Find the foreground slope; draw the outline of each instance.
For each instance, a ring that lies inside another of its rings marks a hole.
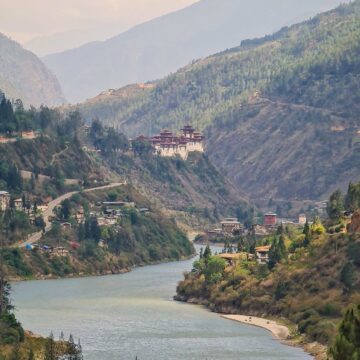
[[[241,46],[197,62],[160,81],[144,86],[135,85],[99,96],[78,107],[87,118],[99,117],[102,121],[116,125],[131,135],[146,132],[153,133],[161,128],[177,128],[186,121],[206,130],[208,141],[208,155],[215,165],[227,172],[231,179],[254,198],[288,200],[321,198],[335,187],[345,187],[350,178],[356,179],[360,177],[359,164],[359,96],[360,2],[356,1],[349,5],[345,5],[300,24],[284,29],[273,35],[260,39],[244,41]],[[337,177],[339,172],[343,174],[342,178]]]
[[[156,79],[164,76],[195,59],[217,52],[225,48],[236,46],[244,39],[251,37],[262,36],[294,22],[328,9],[339,4],[340,0],[324,0],[320,1],[304,0],[300,2],[295,0],[251,0],[202,0],[189,7],[138,26],[107,41],[90,43],[78,48],[57,54],[46,56],[43,60],[54,72],[59,79],[67,98],[72,102],[81,101],[109,88],[115,88],[136,82],[141,82]]]
[[[56,78],[41,61],[37,56],[21,47],[18,43],[1,34],[0,35],[0,89],[7,94],[8,98],[22,99],[26,105],[40,106],[41,105],[57,105],[65,103],[65,99],[62,93],[61,87]]]
[[[193,272],[185,274],[184,279],[177,287],[177,299],[205,305],[215,311],[227,314],[245,314],[251,316],[267,317],[275,316],[283,320],[288,319],[295,325],[292,336],[302,334],[307,341],[317,341],[325,345],[331,345],[336,335],[339,323],[346,310],[358,305],[360,297],[359,257],[360,245],[360,212],[359,208],[352,216],[345,216],[359,207],[360,201],[360,183],[350,185],[347,195],[343,197],[337,190],[330,198],[328,212],[329,218],[323,223],[317,217],[312,224],[307,223],[303,226],[281,225],[273,235],[255,240],[249,235],[246,241],[239,239],[238,247],[240,251],[251,252],[253,256],[242,257],[227,264],[221,257],[227,257],[232,255],[211,256],[210,247],[205,251],[199,261],[194,262]],[[232,253],[234,249],[225,246],[224,252]],[[344,356],[336,359],[351,359]],[[264,252],[268,251],[264,261]]]

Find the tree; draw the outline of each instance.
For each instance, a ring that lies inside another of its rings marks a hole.
[[[212,253],[209,245],[207,245],[204,251],[203,256],[204,261],[207,266],[207,264],[212,255]]]
[[[360,181],[358,184],[354,184],[350,182],[345,200],[345,206],[347,211],[351,211],[353,212],[357,210],[360,206]]]
[[[273,269],[276,265],[279,262],[285,257],[286,253],[285,240],[285,236],[282,234],[278,239],[276,238],[274,239],[271,247],[269,253],[269,269]]]
[[[341,217],[344,210],[344,200],[342,194],[340,190],[336,190],[330,197],[329,202],[327,208],[327,212],[330,219],[335,220],[340,218]]]
[[[63,220],[69,220],[71,213],[71,203],[69,199],[67,199],[62,202],[61,212],[61,216]]]
[[[330,350],[330,354],[333,356],[334,360],[356,360],[360,359],[360,304],[356,308],[348,310],[339,328],[339,333],[336,338],[334,346]]]
[[[137,139],[132,141],[132,149],[135,155],[139,156],[140,157],[149,155],[153,150],[153,148],[151,144],[148,140],[141,139]]]
[[[101,238],[101,229],[99,225],[98,226],[98,221],[96,217],[92,217],[90,223],[90,228],[91,238],[95,240],[97,243]]]
[[[45,346],[45,351],[44,360],[56,360],[56,344],[54,340],[53,333],[51,332],[49,337],[47,338]]]
[[[32,349],[30,349],[28,356],[28,360],[35,360],[35,358],[34,353]]]
[[[305,237],[303,243],[306,248],[310,243],[312,238],[311,235],[311,231],[310,226],[308,220],[307,220],[305,225],[304,228],[303,233]]]
[[[208,283],[213,284],[221,280],[223,273],[224,270],[226,266],[226,262],[225,260],[221,258],[216,256],[213,256],[209,258],[209,259],[204,270],[205,279]]]
[[[347,292],[351,291],[353,289],[355,280],[355,270],[354,266],[352,262],[347,262],[343,268],[340,275],[340,280],[344,285],[344,291]]]
[[[82,348],[79,340],[78,344],[75,344],[73,336],[70,333],[70,335],[67,346],[67,355],[68,360],[81,360],[83,359],[82,352]]]

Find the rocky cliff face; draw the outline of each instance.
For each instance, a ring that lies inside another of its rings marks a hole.
[[[62,104],[66,102],[59,83],[56,78],[41,61],[37,56],[21,47],[19,44],[0,33],[0,89],[5,93],[8,98],[21,98],[26,106],[30,105],[39,106],[42,104],[47,105],[55,105]]]

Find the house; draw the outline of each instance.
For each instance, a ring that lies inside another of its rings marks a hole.
[[[35,132],[31,130],[32,131],[23,131],[21,134],[22,139],[30,139],[28,140],[34,139],[36,138],[36,134]]]
[[[271,247],[271,246],[267,245],[269,246],[260,246],[255,248],[257,261],[260,264],[267,264],[269,260],[269,254]]]
[[[256,224],[252,226],[252,231],[255,236],[265,236],[269,235],[269,229],[267,227],[257,224]]]
[[[264,225],[267,226],[276,226],[277,222],[277,214],[273,213],[268,213],[264,215]]]
[[[83,207],[81,206],[80,206],[77,211],[75,215],[75,218],[76,220],[79,224],[84,223],[85,219],[85,212]]]
[[[106,246],[106,242],[104,240],[100,240],[98,243],[98,245],[100,248],[104,248]]]
[[[212,239],[216,239],[216,238],[221,236],[222,234],[222,229],[212,229],[214,230],[210,230],[206,231],[206,234],[210,240]]]
[[[299,225],[305,225],[307,221],[307,217],[306,214],[300,214],[299,217],[298,221]]]
[[[219,257],[227,261],[230,267],[231,266],[235,265],[240,262],[251,261],[255,259],[255,255],[243,252],[240,253],[228,254],[227,253],[221,254],[220,253]]]
[[[23,202],[22,198],[17,198],[19,199],[15,199],[14,202],[15,209],[20,211],[23,210]]]
[[[3,211],[7,210],[10,204],[10,194],[6,191],[0,191],[0,210]]]
[[[99,227],[100,226],[108,226],[115,225],[117,222],[116,218],[112,218],[98,217],[97,219]]]
[[[148,213],[151,211],[147,208],[140,208],[139,211],[141,213]]]
[[[60,257],[64,257],[68,256],[69,252],[66,248],[62,247],[57,247],[53,250],[52,255]]]
[[[238,230],[242,230],[242,226],[240,222],[239,222],[237,218],[227,218],[221,221],[221,227],[223,234],[228,235],[234,235],[234,232]]]
[[[61,227],[64,229],[71,229],[72,226],[71,223],[67,222],[63,222],[65,223],[61,223]]]

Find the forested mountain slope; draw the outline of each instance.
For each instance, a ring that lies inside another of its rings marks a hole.
[[[146,86],[133,86],[102,95],[78,107],[89,119],[96,116],[105,122],[115,124],[130,135],[151,132],[167,127],[174,129],[187,122],[206,130],[209,156],[219,168],[223,168],[234,182],[255,198],[294,199],[316,199],[322,197],[335,187],[347,184],[350,178],[360,178],[359,155],[359,131],[360,57],[360,0],[347,5],[343,5],[336,9],[262,39],[244,41],[241,46],[197,62],[160,81]]]
[[[184,9],[140,25],[124,33],[102,42],[93,42],[77,48],[57,54],[46,56],[43,60],[54,72],[60,81],[66,96],[72,102],[82,101],[106,89],[115,88],[136,82],[143,82],[163,77],[196,59],[240,44],[241,40],[251,37],[263,36],[295,22],[302,20],[340,4],[341,0],[285,0],[202,0]]]
[[[56,78],[46,67],[37,56],[21,47],[19,44],[0,33],[0,90],[6,93],[9,98],[21,98],[26,105],[40,106],[41,104],[48,105],[57,105],[65,103],[65,99],[62,93],[61,87]]]
[[[222,174],[218,172],[206,155],[199,153],[191,153],[186,161],[179,157],[165,158],[153,154],[153,149],[147,141],[136,140],[132,141],[132,150],[128,141],[124,136],[114,143],[117,136],[113,129],[104,127],[97,122],[93,122],[88,138],[90,148],[94,146],[100,151],[94,158],[101,158],[105,166],[114,173],[118,174],[140,191],[155,205],[173,216],[177,217],[180,222],[185,223],[193,227],[198,227],[201,223],[206,225],[216,222],[222,217],[238,217],[243,223],[248,224],[252,222],[254,214],[254,209],[244,195]]]

